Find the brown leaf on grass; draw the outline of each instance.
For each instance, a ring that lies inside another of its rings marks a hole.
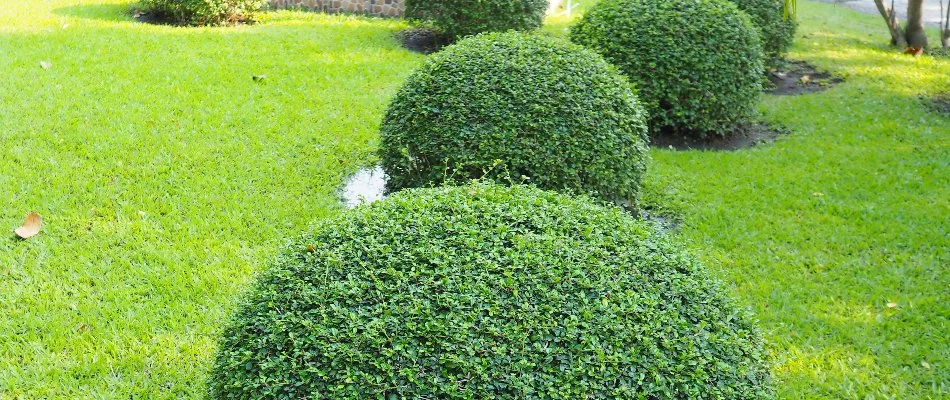
[[[40,216],[34,212],[30,212],[27,216],[23,225],[15,230],[16,235],[23,239],[27,239],[31,237],[35,236],[40,232],[42,223]]]
[[[804,75],[800,77],[800,80],[803,85],[806,85],[811,82],[811,79],[809,75]]]
[[[52,63],[48,61],[40,61],[39,65],[45,70],[47,70],[51,68],[52,67]]]

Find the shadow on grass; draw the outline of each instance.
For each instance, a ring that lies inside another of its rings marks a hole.
[[[105,21],[123,22],[124,21],[134,21],[131,12],[134,7],[134,3],[121,3],[119,4],[99,4],[77,5],[59,8],[52,10],[55,15]]]

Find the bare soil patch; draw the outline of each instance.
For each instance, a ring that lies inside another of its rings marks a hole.
[[[709,136],[702,138],[691,135],[669,131],[665,131],[651,137],[651,146],[658,148],[665,148],[677,150],[696,150],[729,151],[764,145],[772,142],[789,133],[787,129],[770,124],[756,122],[738,126],[731,134],[724,136]]]
[[[775,70],[768,72],[768,78],[772,85],[768,93],[776,95],[797,95],[822,91],[827,89],[836,84],[843,82],[843,78],[835,76],[830,73],[818,70],[817,68],[803,61],[788,60],[782,66]]]

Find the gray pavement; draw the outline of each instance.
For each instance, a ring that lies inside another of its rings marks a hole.
[[[944,11],[945,14],[948,0],[925,0],[924,5],[924,24],[931,26],[938,26],[941,20],[940,13],[941,7],[940,5],[943,1]],[[873,0],[815,0],[826,3],[833,3],[859,11],[876,15],[880,15],[878,10]],[[907,0],[894,0],[894,7],[903,25],[905,24],[907,7]],[[890,5],[891,0],[885,0],[885,5]]]

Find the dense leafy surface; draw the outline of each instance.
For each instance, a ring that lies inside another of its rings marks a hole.
[[[389,99],[424,57],[404,50],[392,34],[407,27],[399,21],[299,12],[263,12],[259,24],[234,28],[184,28],[140,24],[128,17],[129,0],[6,1],[0,9],[0,225],[0,349],[0,399],[201,399],[221,328],[235,304],[232,298],[273,256],[283,238],[300,233],[310,222],[339,213],[335,190],[358,166],[375,162],[378,126]],[[800,33],[789,55],[847,78],[846,82],[814,95],[765,97],[759,106],[765,119],[785,125],[794,133],[770,146],[738,152],[653,151],[643,188],[643,204],[669,206],[684,222],[676,233],[716,276],[725,279],[740,303],[753,307],[766,338],[781,399],[943,399],[950,396],[950,298],[947,291],[950,171],[950,120],[924,108],[917,98],[950,91],[950,59],[906,57],[886,45],[889,39],[878,15],[861,15],[846,8],[800,0]],[[31,209],[43,216],[44,230],[25,242],[12,235]],[[543,30],[561,36],[576,18],[552,17]],[[251,75],[266,75],[264,82],[252,82]],[[50,70],[41,69],[38,61],[51,61]]]
[[[737,5],[739,9],[745,12],[750,16],[753,23],[760,33],[763,49],[767,59],[771,63],[776,63],[785,55],[792,43],[797,25],[797,21],[793,18],[785,18],[784,7],[785,0],[729,0]]]
[[[637,87],[650,117],[651,135],[665,129],[701,136],[709,134],[726,134],[750,117],[754,110],[761,88],[763,65],[760,39],[748,16],[726,0],[604,0],[593,6],[571,30],[571,40],[599,52],[620,68]]]
[[[417,20],[431,22],[444,34],[450,37],[455,38],[486,32],[491,32],[513,30],[532,30],[541,26],[548,4],[548,0],[406,0],[406,17]]]
[[[412,75],[390,104],[381,128],[380,157],[389,177],[388,187],[390,191],[482,177],[486,173],[503,174],[517,180],[523,177],[543,188],[593,192],[604,199],[631,202],[636,198],[647,159],[647,135],[645,114],[626,80],[596,53],[558,39],[511,32],[486,34],[464,40],[432,56]]]
[[[142,9],[153,14],[159,19],[182,25],[214,25],[231,24],[251,20],[255,12],[259,11],[267,2],[267,0],[141,0]]]
[[[389,199],[327,221],[286,248],[276,263],[263,273],[223,337],[211,381],[213,398],[410,399],[592,399],[625,398],[759,399],[771,397],[770,378],[760,337],[747,315],[732,304],[698,264],[622,210],[528,187],[476,184],[465,186],[403,191]]]

